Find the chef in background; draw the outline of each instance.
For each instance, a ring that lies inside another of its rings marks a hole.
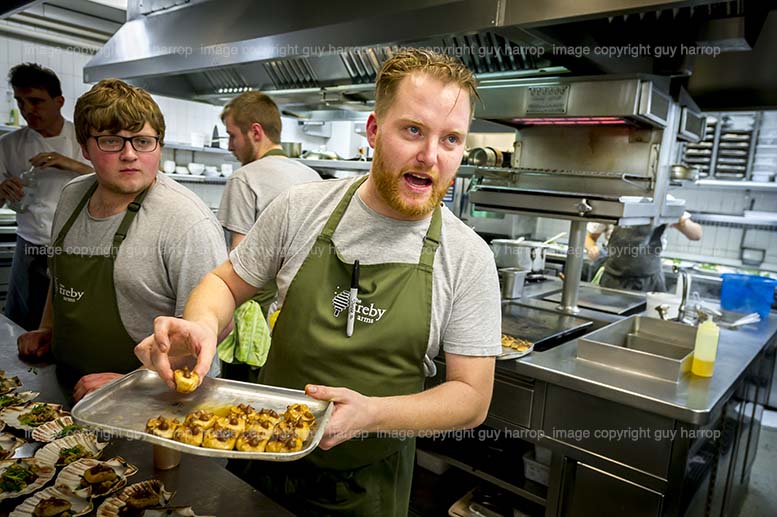
[[[229,149],[243,165],[227,181],[222,197],[218,213],[219,222],[230,234],[230,249],[234,249],[242,240],[271,201],[294,185],[322,180],[318,173],[300,162],[287,157],[280,146],[282,126],[280,111],[275,103],[269,96],[257,91],[250,91],[237,96],[226,105],[221,115],[229,137]],[[270,305],[277,295],[277,287],[272,281],[246,304],[258,304],[258,308],[245,305],[238,308],[235,313],[235,324],[237,328],[226,338],[227,342],[220,346],[222,358],[222,375],[227,378],[239,380],[255,380],[259,367],[264,361],[269,340],[269,330],[266,322]],[[257,313],[260,307],[263,314]]]
[[[54,215],[50,253],[51,284],[42,320],[38,329],[19,336],[17,344],[20,356],[39,358],[51,351],[60,381],[66,386],[74,386],[73,395],[76,400],[106,383],[139,367],[140,363],[133,353],[134,346],[151,331],[154,317],[181,315],[187,295],[206,273],[225,259],[223,233],[212,213],[196,195],[158,171],[165,131],[165,122],[159,107],[147,92],[118,80],[102,80],[78,99],[75,108],[75,131],[83,154],[95,167],[95,173],[77,178],[65,185]]]
[[[243,476],[298,515],[407,515],[413,473],[416,432],[468,428],[481,424],[488,413],[494,379],[495,356],[501,352],[501,304],[495,263],[488,245],[441,203],[460,165],[477,93],[474,75],[455,58],[425,50],[411,49],[398,52],[385,62],[377,78],[375,110],[366,123],[368,142],[375,150],[369,176],[294,186],[271,203],[227,261],[209,274],[191,295],[182,318],[157,318],[155,332],[135,348],[139,358],[170,384],[181,353],[197,356],[197,374],[204,375],[215,353],[217,332],[230,322],[235,305],[243,302],[269,281],[276,279],[283,308],[274,328],[269,356],[260,376],[260,383],[305,390],[314,399],[334,401],[334,410],[318,450],[297,461],[285,463],[252,462]],[[435,374],[434,358],[441,351],[445,353],[446,371],[444,383],[424,391],[424,378]],[[340,302],[354,288],[347,312]]]
[[[65,101],[59,79],[52,70],[33,63],[25,63],[12,67],[8,75],[17,105],[28,125],[0,137],[0,202],[18,202],[28,206],[16,215],[17,229],[16,243],[5,306],[5,316],[27,330],[38,328],[44,308],[50,280],[48,275],[46,246],[50,243],[52,218],[63,187],[67,182],[80,175],[94,172],[82,155],[73,124],[62,116],[61,111]],[[35,185],[26,194],[19,176],[28,170],[35,175]]]
[[[661,254],[666,244],[667,223],[658,226],[644,225],[628,227],[612,227],[605,249],[606,253],[599,285],[603,287],[644,292],[666,292],[666,284],[661,261]],[[588,256],[595,264],[602,254],[596,243],[602,234],[609,232],[609,225],[601,223],[588,223],[585,247]],[[702,238],[702,227],[691,219],[691,214],[686,212],[672,226],[690,240],[697,241]]]

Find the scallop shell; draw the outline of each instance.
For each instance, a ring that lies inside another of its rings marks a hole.
[[[93,434],[81,432],[54,441],[41,448],[36,452],[34,457],[42,464],[54,466],[63,466],[56,463],[59,461],[59,454],[62,449],[69,448],[80,445],[88,449],[91,453],[90,458],[98,458],[108,443],[100,443]]]
[[[9,433],[0,433],[0,459],[4,459],[9,458],[13,456],[15,450],[22,445],[26,443],[23,439],[17,437]]]
[[[0,501],[7,499],[13,498],[36,491],[46,484],[54,476],[56,469],[50,465],[42,465],[33,458],[19,458],[21,459],[0,460],[0,475],[10,466],[16,463],[23,463],[31,468],[38,476],[33,482],[26,486],[23,490],[16,492],[8,492],[0,491]]]
[[[64,487],[49,487],[31,496],[24,501],[12,511],[8,517],[32,517],[35,508],[40,501],[52,497],[56,497],[67,500],[72,504],[71,509],[74,517],[77,517],[89,513],[93,508],[92,502],[87,500],[72,493]]]
[[[55,486],[61,486],[65,487],[81,497],[92,499],[92,486],[85,487],[81,486],[82,475],[85,471],[100,464],[107,465],[112,468],[117,475],[119,479],[109,490],[93,497],[103,497],[113,493],[125,486],[127,482],[127,477],[134,475],[138,471],[137,467],[129,464],[121,457],[116,457],[102,462],[98,460],[89,458],[85,458],[72,463],[64,468],[56,479]]]
[[[35,399],[39,394],[39,392],[29,391],[22,391],[24,392],[8,393],[1,396],[16,397],[14,398],[19,399],[12,404],[7,404],[1,407],[0,408],[22,405],[30,401]]]
[[[35,405],[42,404],[53,407],[61,417],[69,414],[68,412],[63,410],[61,405],[57,404],[29,402],[22,406],[14,406],[3,409],[0,413],[0,420],[6,421],[7,426],[22,430],[29,431],[41,426],[32,426],[20,423],[18,418],[22,415],[30,411]]]
[[[46,423],[32,430],[31,436],[34,440],[39,442],[48,443],[65,436],[57,436],[68,426],[75,425],[72,417],[68,415]],[[81,428],[77,431],[74,431],[68,434],[75,434],[81,432],[89,432],[89,430],[82,426],[78,426]]]
[[[9,378],[4,376],[6,371],[0,370],[0,395],[6,394],[13,390],[22,385],[22,383],[19,378],[15,376]]]
[[[128,505],[126,502],[130,495],[136,492],[149,489],[156,493],[160,494],[160,501],[162,506],[166,505],[174,495],[174,492],[166,491],[162,482],[158,480],[153,479],[130,485],[123,489],[117,496],[106,499],[97,510],[96,517],[118,517],[121,513],[121,509]],[[150,515],[150,509],[146,509],[144,515]],[[159,509],[159,506],[155,506],[154,509]]]

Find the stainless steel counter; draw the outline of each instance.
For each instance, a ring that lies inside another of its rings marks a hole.
[[[293,515],[225,469],[224,462],[199,456],[183,455],[180,466],[170,470],[162,471],[154,469],[152,461],[152,447],[146,442],[116,439],[104,450],[103,459],[119,455],[139,468],[138,473],[129,479],[131,483],[153,478],[161,480],[167,489],[177,492],[171,504],[189,506],[199,515],[239,516],[280,515]],[[69,394],[65,395],[57,382],[54,365],[45,364],[26,364],[19,359],[16,352],[16,339],[24,330],[0,314],[0,367],[11,376],[18,376],[23,382],[22,390],[35,390],[41,393],[37,400],[70,405]],[[18,498],[0,503],[0,516],[7,516],[24,498]],[[17,451],[16,457],[31,456],[40,444],[28,444]]]
[[[703,425],[713,420],[747,368],[765,348],[777,346],[777,317],[773,313],[766,321],[734,331],[721,330],[714,375],[709,380],[686,374],[678,384],[622,371],[577,359],[577,340],[575,339],[544,352],[536,352],[518,360],[497,362],[497,370],[505,374],[515,374],[551,383],[692,424]],[[554,309],[554,304],[536,299],[560,287],[560,281],[552,279],[538,284],[528,284],[519,303],[537,308]],[[582,311],[577,317],[590,318],[600,322],[594,328],[621,318],[593,311]]]

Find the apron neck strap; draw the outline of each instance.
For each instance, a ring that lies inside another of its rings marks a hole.
[[[126,237],[128,229],[138,212],[144,199],[150,188],[149,186],[138,194],[128,206],[125,214],[113,238],[111,249],[111,256],[115,259],[120,245]],[[61,248],[65,237],[74,223],[78,216],[85,207],[89,200],[96,190],[98,185],[96,180],[86,192],[73,212],[62,228],[53,244],[54,248]]]
[[[322,236],[330,241],[335,230],[346,210],[348,205],[357,189],[367,180],[368,176],[367,174],[354,182],[349,188],[346,193],[340,201],[335,209],[329,217],[322,231]]]
[[[441,235],[442,219],[440,206],[437,206],[432,215],[431,221],[423,240],[423,247],[419,263],[421,265],[432,269],[436,251],[441,243]],[[320,235],[330,242],[336,228],[343,216],[352,198],[359,187],[367,180],[368,176],[367,175],[356,180],[349,188],[328,219]]]
[[[431,270],[433,266],[435,255],[441,241],[441,229],[442,225],[441,220],[441,210],[439,206],[434,210],[430,224],[426,234],[423,240],[423,247],[420,258],[419,264],[427,267]]]
[[[122,243],[125,239],[130,226],[140,209],[141,205],[151,187],[149,186],[138,194],[128,206],[125,215],[120,224],[113,238],[113,243],[111,247],[111,254],[113,258],[115,258]]]
[[[287,156],[283,150],[279,148],[272,148],[261,156],[260,159],[269,156],[281,156],[285,157]]]
[[[56,248],[61,248],[65,237],[74,223],[76,219],[85,206],[97,187],[97,181],[95,181],[90,187],[84,195],[77,206],[61,229],[52,246]]]

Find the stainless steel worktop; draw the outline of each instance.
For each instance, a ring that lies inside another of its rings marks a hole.
[[[515,374],[551,383],[692,424],[703,425],[713,420],[747,368],[765,347],[777,345],[777,317],[773,313],[768,319],[756,325],[750,325],[738,330],[721,330],[714,376],[708,379],[697,377],[687,374],[677,383],[670,382],[626,372],[578,359],[577,354],[578,341],[575,339],[544,352],[536,352],[515,361],[499,361],[496,369],[503,374]],[[560,281],[548,280],[540,284],[528,284],[519,303],[552,310],[554,304],[542,300],[525,298],[543,296],[554,289],[560,289]],[[599,319],[598,327],[621,318],[591,311],[581,311],[579,317]]]
[[[191,506],[198,515],[240,516],[281,515],[293,515],[225,469],[223,461],[198,456],[182,455],[181,464],[176,468],[164,471],[154,469],[152,459],[152,448],[150,444],[139,441],[116,439],[104,450],[103,459],[119,455],[138,467],[139,472],[130,479],[131,483],[153,478],[161,480],[167,489],[177,492],[171,504]],[[0,368],[6,371],[8,376],[17,376],[24,382],[21,389],[39,391],[40,395],[37,400],[71,405],[69,394],[64,394],[56,379],[55,366],[47,364],[28,364],[20,360],[17,355],[16,339],[24,330],[0,314]],[[25,498],[21,497],[0,502],[0,516],[6,516]],[[31,456],[40,444],[32,443],[17,450],[17,457]]]

